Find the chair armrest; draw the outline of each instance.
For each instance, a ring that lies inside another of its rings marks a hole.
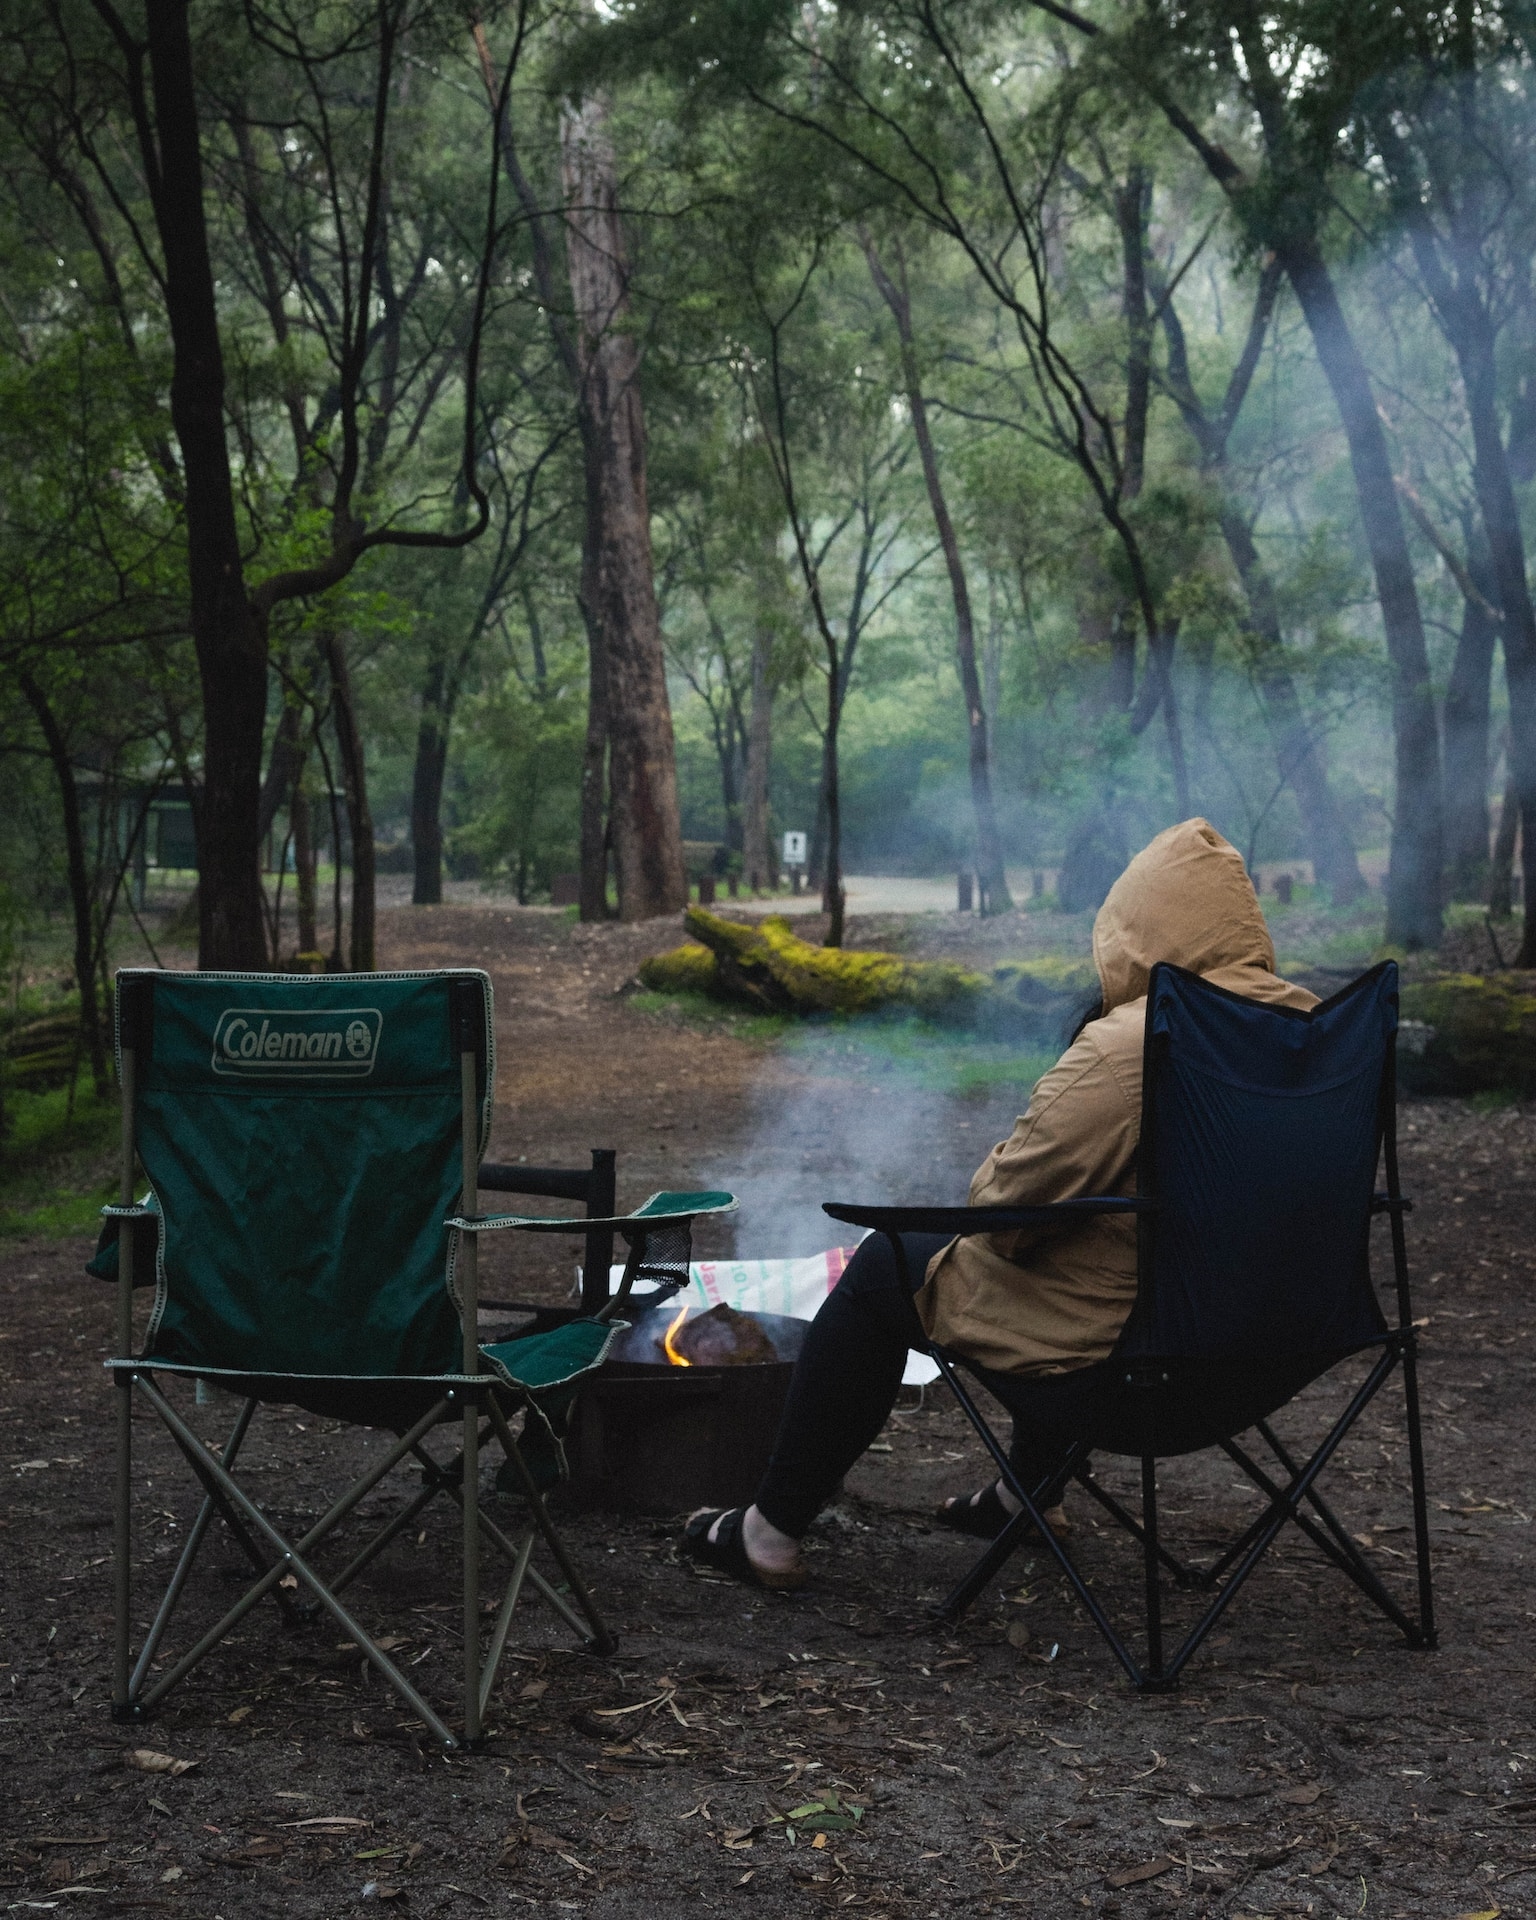
[[[1388,1213],[1405,1213],[1413,1211],[1414,1204],[1411,1200],[1400,1197],[1394,1200],[1390,1195],[1384,1192],[1378,1192],[1373,1195],[1370,1211],[1373,1216]]]
[[[661,1192],[650,1196],[638,1210],[623,1216],[601,1217],[579,1216],[558,1218],[508,1215],[479,1217],[449,1216],[444,1225],[465,1232],[487,1232],[508,1229],[531,1232],[584,1234],[591,1229],[610,1229],[631,1235],[661,1228],[683,1226],[700,1217],[719,1215],[735,1211],[739,1202],[733,1194],[721,1191]]]
[[[981,1206],[975,1207],[869,1206],[824,1202],[823,1211],[838,1221],[889,1233],[919,1232],[946,1233],[961,1237],[1035,1227],[1068,1227],[1076,1217],[1153,1211],[1155,1203],[1148,1199],[1106,1196],[1077,1198],[1042,1206]]]

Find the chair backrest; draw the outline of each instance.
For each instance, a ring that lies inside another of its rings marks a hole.
[[[1245,1000],[1177,967],[1161,963],[1152,971],[1147,1012],[1138,1189],[1158,1203],[1139,1223],[1139,1296],[1118,1350],[1122,1354],[1277,1363],[1303,1356],[1342,1355],[1380,1338],[1386,1329],[1368,1271],[1371,1206],[1384,1126],[1390,1124],[1397,1011],[1397,966],[1386,961],[1310,1012]]]
[[[118,1045],[134,1049],[135,1140],[162,1214],[156,1302],[145,1353],[177,1364],[262,1373],[370,1377],[458,1371],[462,1342],[443,1220],[460,1208],[464,1117],[462,1051],[474,1050],[480,1153],[488,1138],[494,1070],[491,984],[478,971],[318,976],[129,971],[118,974]]]

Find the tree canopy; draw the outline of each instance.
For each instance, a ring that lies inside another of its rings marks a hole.
[[[471,19],[432,0],[17,0],[0,26],[0,767],[10,800],[0,853],[10,913],[70,906],[83,1027],[100,1077],[107,934],[135,865],[194,866],[202,965],[371,967],[378,867],[409,863],[416,902],[440,900],[444,876],[502,878],[526,902],[573,895],[586,918],[675,913],[702,871],[772,889],[783,830],[804,830],[836,945],[848,867],[977,874],[983,911],[1006,913],[1043,873],[1065,904],[1092,902],[1098,871],[1170,818],[1206,813],[1255,861],[1290,859],[1336,904],[1383,871],[1386,938],[1432,945],[1451,900],[1504,910],[1535,883],[1536,771],[1536,616],[1525,553],[1536,440],[1532,16],[1525,5],[1349,6],[961,0],[628,0],[593,11],[508,0]],[[175,861],[153,821],[179,809],[188,824]]]

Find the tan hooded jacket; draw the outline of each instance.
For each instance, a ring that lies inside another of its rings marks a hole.
[[[1312,1007],[1317,997],[1276,977],[1273,944],[1240,853],[1202,818],[1163,831],[1133,859],[1112,888],[1095,921],[1092,946],[1105,1008],[1037,1085],[1010,1138],[996,1147],[970,1183],[970,1205],[1045,1204],[1080,1196],[1133,1194],[1140,1118],[1144,1028],[1150,971],[1157,961],[1173,962],[1247,998],[1293,1007]],[[916,1305],[929,1336],[994,1370],[1026,1374],[1066,1372],[1108,1357],[1133,1304],[1136,1286],[1135,1221],[1123,1215],[1064,1230],[1036,1230],[955,1240],[931,1262]]]

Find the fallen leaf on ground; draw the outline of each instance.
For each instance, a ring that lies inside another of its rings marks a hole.
[[[234,1709],[227,1717],[227,1723],[232,1725],[240,1723],[251,1715],[253,1707],[248,1704]]]
[[[264,1836],[256,1836],[250,1841],[225,1857],[236,1863],[279,1857],[285,1852],[283,1842]]]
[[[1318,1782],[1309,1782],[1289,1789],[1278,1795],[1279,1802],[1283,1804],[1302,1806],[1312,1805],[1321,1797],[1322,1789]]]
[[[169,1754],[149,1749],[135,1749],[127,1751],[124,1757],[124,1763],[128,1768],[149,1773],[165,1773],[174,1776],[181,1776],[198,1765],[197,1761],[175,1758]]]
[[[1176,1863],[1167,1855],[1160,1855],[1138,1865],[1118,1870],[1106,1875],[1105,1885],[1113,1889],[1119,1889],[1151,1880],[1172,1869]]]
[[[1016,1620],[1010,1622],[1007,1628],[1006,1636],[1009,1646],[1021,1650],[1029,1647],[1032,1637],[1030,1629],[1024,1622]]]
[[[518,1698],[535,1701],[541,1698],[547,1692],[549,1683],[541,1678],[530,1681],[521,1688]]]

